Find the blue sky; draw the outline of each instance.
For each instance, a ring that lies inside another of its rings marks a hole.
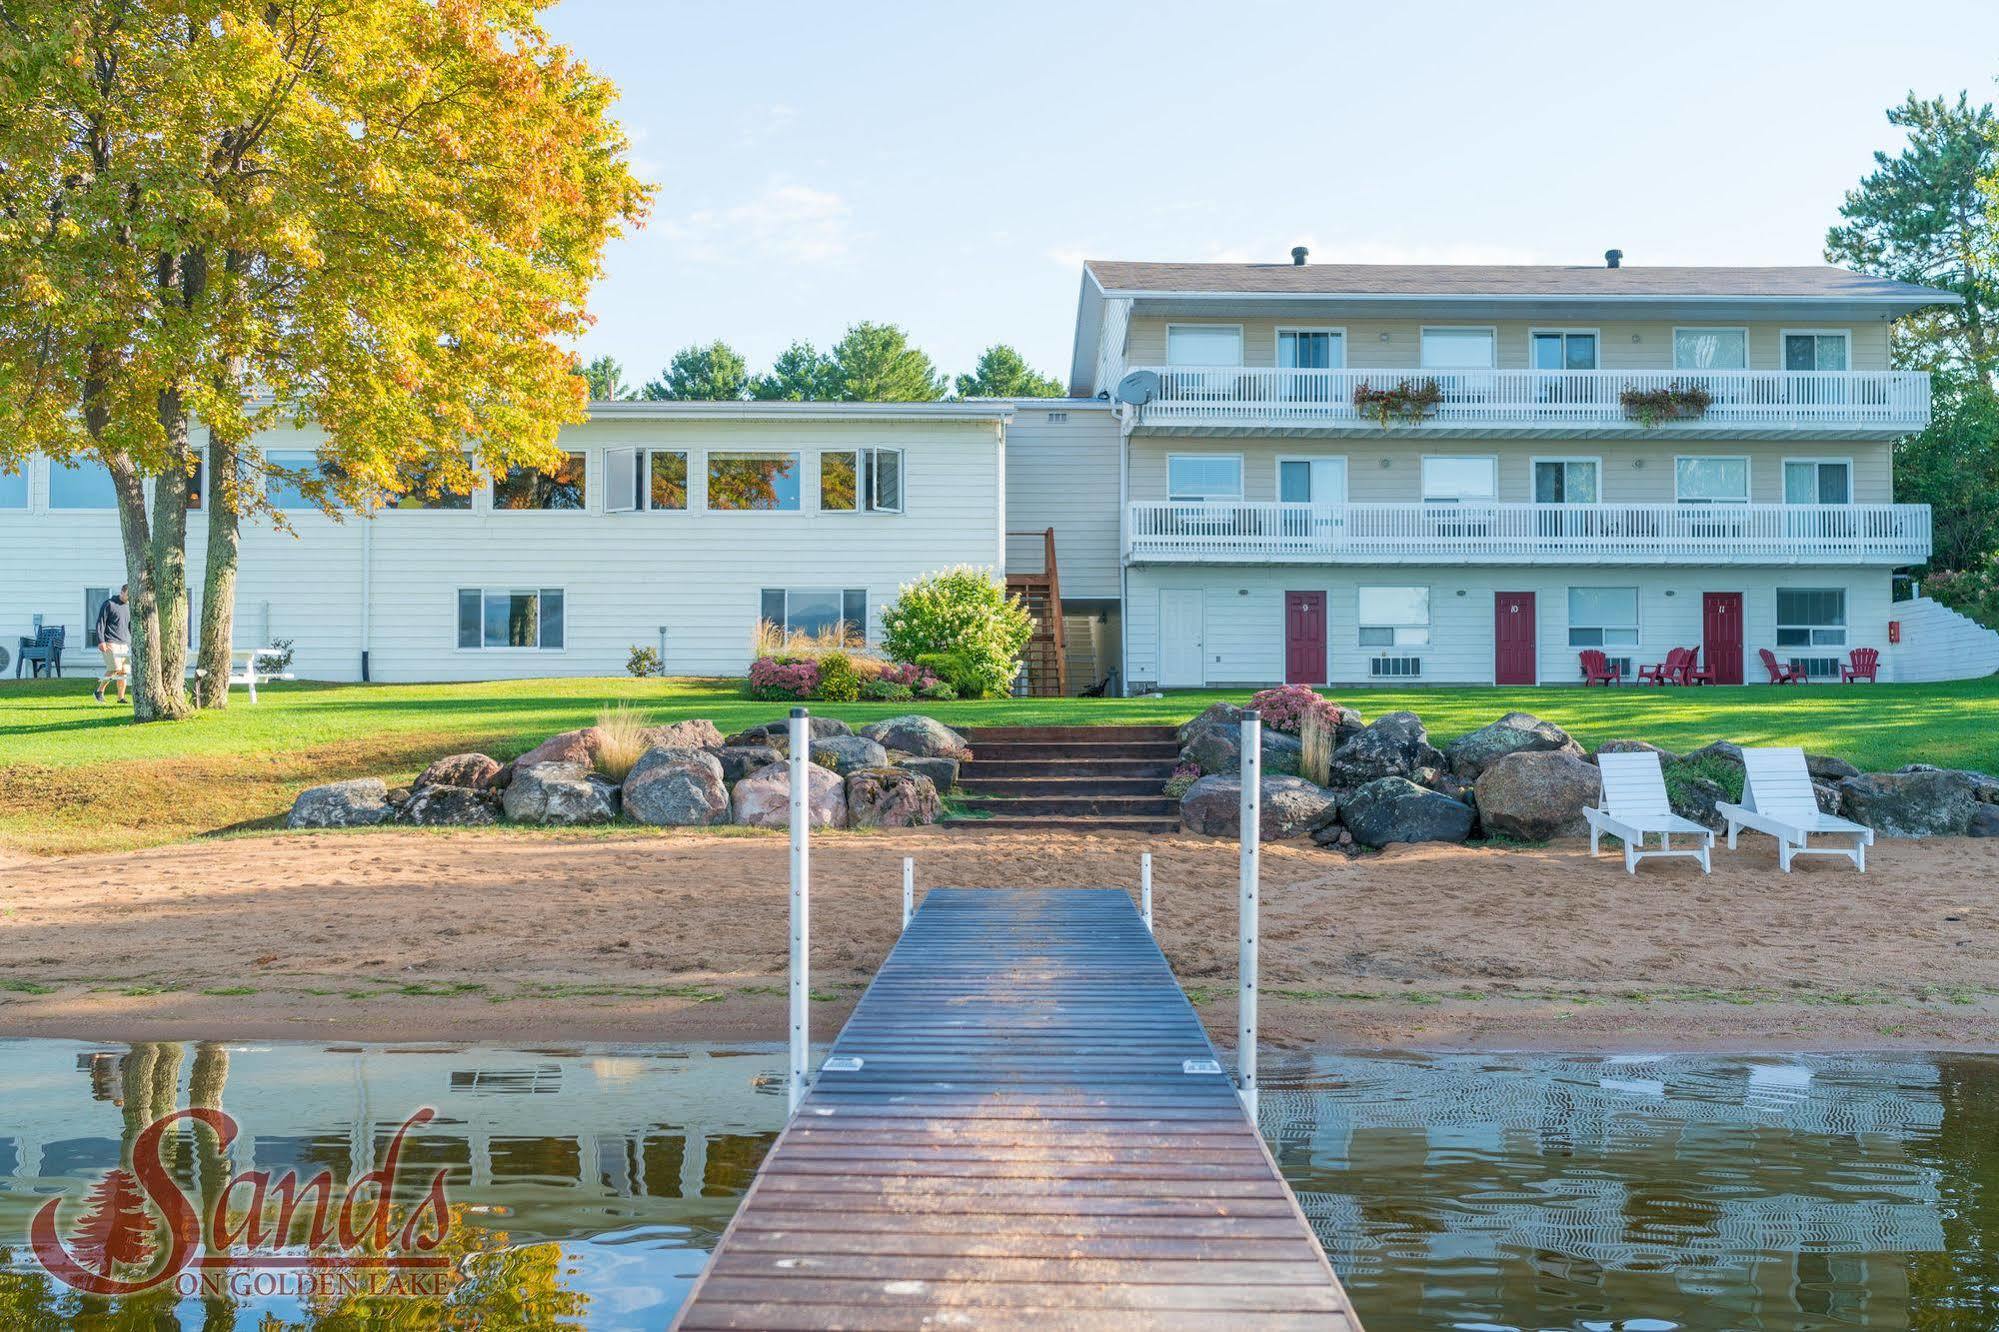
[[[644,4],[631,0],[570,0],[549,12],[548,26],[618,84],[639,171],[660,188],[651,223],[611,251],[583,355],[616,355],[634,383],[655,374],[677,347],[722,336],[761,365],[796,336],[826,345],[861,318],[901,323],[947,372],[965,369],[989,342],[1010,341],[1046,372],[1065,374],[1081,258],[1282,261],[1293,244],[1309,244],[1316,259],[1364,262],[1595,262],[1614,245],[1633,263],[1814,263],[1843,193],[1894,140],[1882,112],[1910,90],[1994,99],[1999,63],[1999,6],[1989,2],[1659,4],[1005,4]]]

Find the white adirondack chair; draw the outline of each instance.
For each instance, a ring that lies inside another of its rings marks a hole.
[[[1647,856],[1682,857],[1698,860],[1704,874],[1711,872],[1710,855],[1714,839],[1713,831],[1672,812],[1657,754],[1645,751],[1604,754],[1598,756],[1602,792],[1601,807],[1582,810],[1591,831],[1591,856],[1599,854],[1601,836],[1608,834],[1621,838],[1627,872],[1635,875],[1638,862]],[[1692,848],[1673,848],[1670,839],[1675,834],[1695,837],[1699,844]],[[1647,835],[1658,834],[1659,846],[1650,849],[1644,845]]]
[[[1864,872],[1865,848],[1873,844],[1875,832],[1867,826],[1820,811],[1802,749],[1797,747],[1744,748],[1745,780],[1742,804],[1717,803],[1717,809],[1728,821],[1728,846],[1735,849],[1739,830],[1746,828],[1769,834],[1777,840],[1781,868],[1789,873],[1793,857],[1801,854],[1841,856],[1850,859],[1857,869]],[[1851,837],[1851,846],[1811,846],[1808,840],[1814,834]]]

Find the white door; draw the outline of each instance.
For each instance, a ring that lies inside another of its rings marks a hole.
[[[1159,628],[1160,688],[1197,688],[1205,685],[1204,593],[1198,589],[1162,589],[1159,595]]]

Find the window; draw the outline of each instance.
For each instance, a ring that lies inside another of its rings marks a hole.
[[[1787,460],[1784,464],[1784,501],[1788,504],[1814,504],[1843,505],[1851,502],[1851,463],[1846,460]]]
[[[28,507],[28,476],[26,464],[22,463],[17,470],[0,469],[0,510],[11,509],[24,509]]]
[[[187,476],[188,493],[187,508],[192,511],[199,511],[203,506],[206,477],[206,450],[196,450],[194,457],[194,468]]]
[[[72,462],[53,461],[49,470],[50,504],[51,509],[115,509],[117,505],[116,492],[109,471],[100,460],[80,459]]]
[[[654,511],[685,511],[688,507],[688,455],[685,451],[655,450],[643,454],[646,468],[645,507]]]
[[[1496,364],[1496,336],[1492,328],[1426,328],[1420,331],[1420,364],[1422,368],[1490,368]]]
[[[1846,640],[1846,605],[1844,589],[1780,589],[1776,590],[1777,645],[1784,648],[1831,647],[1845,646]]]
[[[320,460],[317,454],[307,451],[274,451],[264,454],[266,497],[273,508],[284,510],[317,509],[321,504],[304,493],[303,482],[307,479],[332,480],[339,475],[337,464]]]
[[[1634,587],[1573,587],[1568,590],[1569,645],[1573,647],[1636,647],[1639,642],[1638,611],[1638,590]]]
[[[1278,460],[1278,497],[1281,502],[1327,505],[1344,503],[1346,496],[1347,461],[1345,457],[1319,457],[1315,458],[1282,458]]]
[[[798,511],[800,507],[800,455],[795,452],[712,452],[707,455],[708,509],[712,511]]]
[[[820,507],[822,511],[847,512],[857,511],[859,504],[859,451],[848,450],[820,453]]]
[[[1358,644],[1362,647],[1403,648],[1427,646],[1430,640],[1429,587],[1360,587],[1357,591]]]
[[[1724,504],[1747,503],[1749,498],[1749,460],[1741,457],[1679,457],[1675,463],[1676,500],[1681,503]]]
[[[1747,368],[1747,330],[1742,328],[1676,328],[1673,333],[1673,364],[1676,369],[1711,370],[1741,370]]]
[[[432,458],[414,463],[405,469],[404,483],[400,489],[383,495],[385,507],[400,511],[464,511],[472,508],[472,489],[469,479],[462,483],[464,489],[454,489],[444,479],[444,459]]]
[[[1166,337],[1167,363],[1172,366],[1204,366],[1227,367],[1240,366],[1242,359],[1242,329],[1233,325],[1169,325]]]
[[[519,467],[493,481],[493,509],[498,510],[524,511],[529,510],[570,511],[583,510],[586,501],[585,458],[582,453],[567,453],[552,473]]]
[[[1535,370],[1567,371],[1582,371],[1598,369],[1598,335],[1593,331],[1536,331],[1531,334],[1531,365]]]
[[[561,650],[564,646],[565,593],[560,589],[470,589],[459,589],[457,642],[459,649],[520,649]]]
[[[901,449],[874,448],[863,451],[864,474],[869,482],[867,501],[870,510],[876,512],[901,513],[904,507],[903,490],[903,454]]]
[[[1422,459],[1422,497],[1425,502],[1453,503],[1465,501],[1490,501],[1496,498],[1496,458],[1489,457],[1426,457]]]
[[[857,645],[865,645],[867,626],[867,595],[865,589],[778,589],[762,589],[760,600],[760,613],[763,620],[783,628],[787,634],[826,636],[838,629],[844,639]]]
[[[1344,367],[1344,331],[1333,329],[1281,329],[1277,331],[1277,367],[1289,369],[1335,369]]]
[[[1599,462],[1595,459],[1536,459],[1534,463],[1534,501],[1538,503],[1573,504],[1596,503],[1601,498],[1598,486]]]
[[[605,450],[606,513],[626,513],[640,510],[683,511],[688,507],[687,494],[688,455],[682,450],[614,449]]]
[[[1783,335],[1784,369],[1788,371],[1843,371],[1849,368],[1848,335],[1845,331],[1816,331],[1796,332],[1786,331]]]
[[[1208,500],[1229,501],[1242,499],[1242,458],[1238,455],[1171,455],[1168,459],[1168,478],[1169,500],[1181,502],[1195,502]]]
[[[90,587],[85,589],[84,596],[85,605],[84,620],[85,647],[96,648],[101,645],[97,630],[98,616],[104,603],[110,598],[112,589],[105,587]]]

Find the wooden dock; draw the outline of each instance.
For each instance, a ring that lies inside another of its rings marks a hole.
[[[1092,1329],[1359,1329],[1340,1285],[1156,943],[1121,890],[932,890],[858,1005],[797,1115],[775,1145],[674,1324],[683,1329]]]

